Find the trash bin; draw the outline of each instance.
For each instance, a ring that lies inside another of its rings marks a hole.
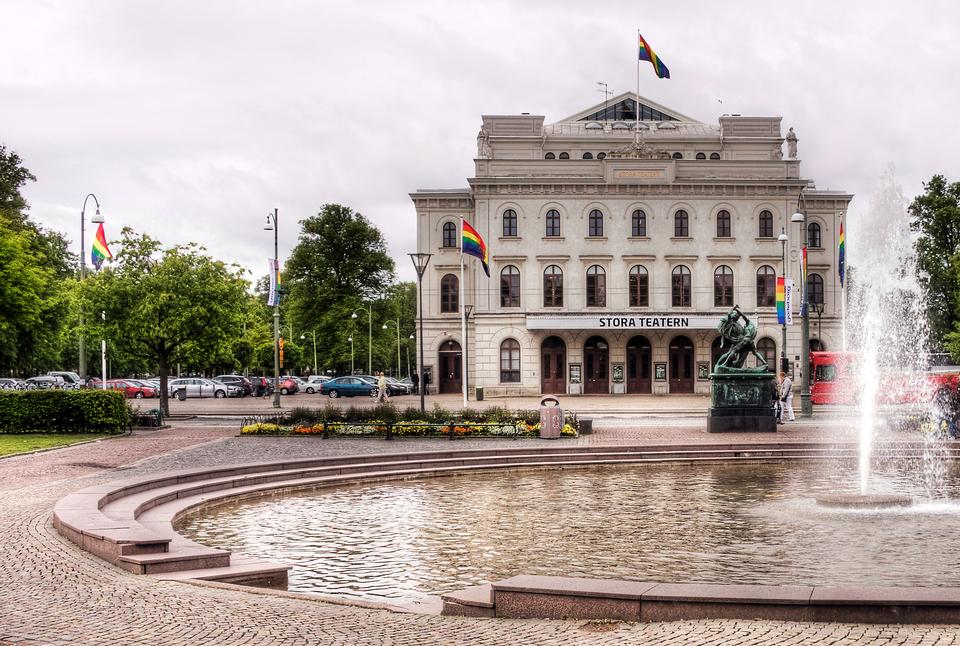
[[[592,418],[584,418],[582,417],[578,419],[579,425],[579,431],[578,431],[580,435],[592,434]]]
[[[483,401],[484,399],[484,389],[482,386],[479,386],[475,387],[475,397],[476,401]]]
[[[560,438],[564,420],[563,411],[558,400],[551,397],[547,397],[542,400],[540,406],[540,439],[556,439]]]
[[[185,401],[186,397],[186,388],[179,388],[176,392],[176,398],[181,401]]]

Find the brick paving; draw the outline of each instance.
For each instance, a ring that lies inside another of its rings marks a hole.
[[[415,440],[396,441],[292,438],[233,438],[237,426],[182,426],[0,462],[0,607],[0,644],[380,644],[677,644],[681,645],[798,644],[960,644],[958,627],[836,624],[722,620],[645,624],[567,621],[450,618],[344,605],[223,586],[162,582],[125,573],[79,550],[56,534],[50,523],[52,504],[66,493],[97,482],[169,469],[298,456],[456,448],[490,445],[488,440],[457,441]],[[615,428],[616,424],[571,442],[598,444],[625,441],[660,443],[666,437],[685,442],[698,438],[717,441],[692,425],[670,430],[657,427]],[[835,435],[839,429],[799,425],[776,438]],[[537,444],[537,440],[522,440],[512,445]],[[767,441],[772,438],[752,436],[754,440]]]

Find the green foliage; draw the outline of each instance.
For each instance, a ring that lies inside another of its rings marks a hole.
[[[130,412],[123,394],[116,391],[86,390],[40,390],[36,391],[0,391],[0,433],[20,433],[41,431],[52,432],[98,432],[117,433],[123,431],[130,423]]]
[[[242,330],[244,310],[248,302],[247,285],[238,266],[228,266],[205,255],[203,248],[193,244],[162,249],[160,243],[145,235],[136,235],[130,228],[123,228],[120,249],[112,265],[85,281],[81,288],[81,302],[89,311],[103,311],[106,318],[92,317],[87,329],[91,335],[106,338],[116,352],[157,364],[161,382],[161,409],[168,415],[166,379],[172,366],[179,363],[187,367],[200,367],[233,362],[233,343]]]
[[[934,348],[940,347],[946,340],[954,358],[960,360],[960,343],[957,336],[960,331],[960,260],[960,182],[948,183],[944,176],[936,175],[924,184],[925,193],[915,198],[910,207],[912,230],[919,232],[916,248],[918,257],[917,267],[928,293],[928,319]]]

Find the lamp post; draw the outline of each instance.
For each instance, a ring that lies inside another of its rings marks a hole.
[[[407,369],[407,375],[408,379],[411,375],[410,358],[410,347],[409,343],[406,347]],[[410,341],[415,339],[415,334],[411,333],[409,337]],[[418,384],[418,390],[419,388],[419,382]]]
[[[801,268],[803,288],[801,310],[802,315],[801,328],[802,385],[801,396],[801,417],[811,417],[813,412],[810,390],[810,381],[809,366],[810,360],[809,351],[809,285],[805,271],[805,264],[801,258]],[[797,211],[792,215],[791,222],[800,223],[803,228],[803,247],[800,253],[805,254],[808,242],[807,238],[808,234],[806,207],[801,211],[801,203],[803,199],[803,188],[801,188],[797,202]]]
[[[401,378],[400,377],[401,369],[401,344],[400,337],[399,320],[388,320],[383,324],[382,329],[388,329],[388,324],[392,323],[396,326],[397,338],[397,379]]]
[[[822,302],[813,302],[811,305],[817,315],[817,350],[822,350],[821,321],[821,317],[825,310],[825,304]]]
[[[367,374],[372,376],[372,306],[368,307],[361,305],[360,309],[366,310],[368,314],[368,369]],[[358,319],[357,311],[354,310],[351,317],[353,319]]]
[[[313,357],[314,361],[313,368],[313,373],[318,374],[317,352],[316,341],[316,328],[310,333],[312,334],[313,348]],[[305,341],[306,335],[302,334],[300,338]]]
[[[279,300],[279,293],[276,293],[274,300],[274,344],[275,376],[273,408],[281,408],[280,395],[280,350],[279,341],[280,323]],[[267,213],[267,220],[263,230],[274,231],[274,264],[271,269],[275,274],[272,280],[278,283],[275,273],[279,270],[278,247],[278,210],[275,208],[272,213]]]
[[[94,194],[90,193],[85,197],[81,213],[80,266],[80,277],[82,282],[85,277],[85,210],[89,199],[93,197],[96,207],[96,212],[91,218],[91,223],[96,224],[104,223],[104,219],[100,212],[100,205],[98,200]],[[86,364],[85,341],[83,328],[84,320],[82,306],[80,312],[80,328],[78,341],[79,349],[79,373],[81,380],[86,381]]]
[[[351,376],[355,374],[354,363],[354,341],[352,335],[347,339],[350,343],[351,349]]]
[[[786,323],[787,313],[785,310],[783,321],[781,325],[782,329],[781,348],[780,371],[785,373],[788,372],[788,362],[786,354],[787,338],[787,327]],[[788,238],[783,227],[778,239],[781,243],[782,249],[782,270],[781,274],[786,284],[786,272],[787,268],[786,261],[786,245]]]
[[[409,254],[417,272],[418,284],[418,309],[419,331],[419,361],[418,365],[420,393],[420,408],[421,412],[425,412],[425,395],[426,385],[424,381],[425,374],[424,369],[423,305],[422,292],[422,280],[432,254],[426,253],[411,253]]]
[[[469,388],[468,383],[468,359],[469,355],[468,336],[469,327],[465,324],[468,322],[473,310],[473,305],[464,304],[464,351],[463,355],[464,359],[463,371],[464,385],[464,404],[465,406],[468,399]]]

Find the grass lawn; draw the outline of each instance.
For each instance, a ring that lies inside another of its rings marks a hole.
[[[22,434],[0,434],[0,456],[32,451],[40,449],[67,446],[79,442],[106,437],[106,434],[64,433],[60,434],[50,433],[43,433],[31,434],[26,433]]]

